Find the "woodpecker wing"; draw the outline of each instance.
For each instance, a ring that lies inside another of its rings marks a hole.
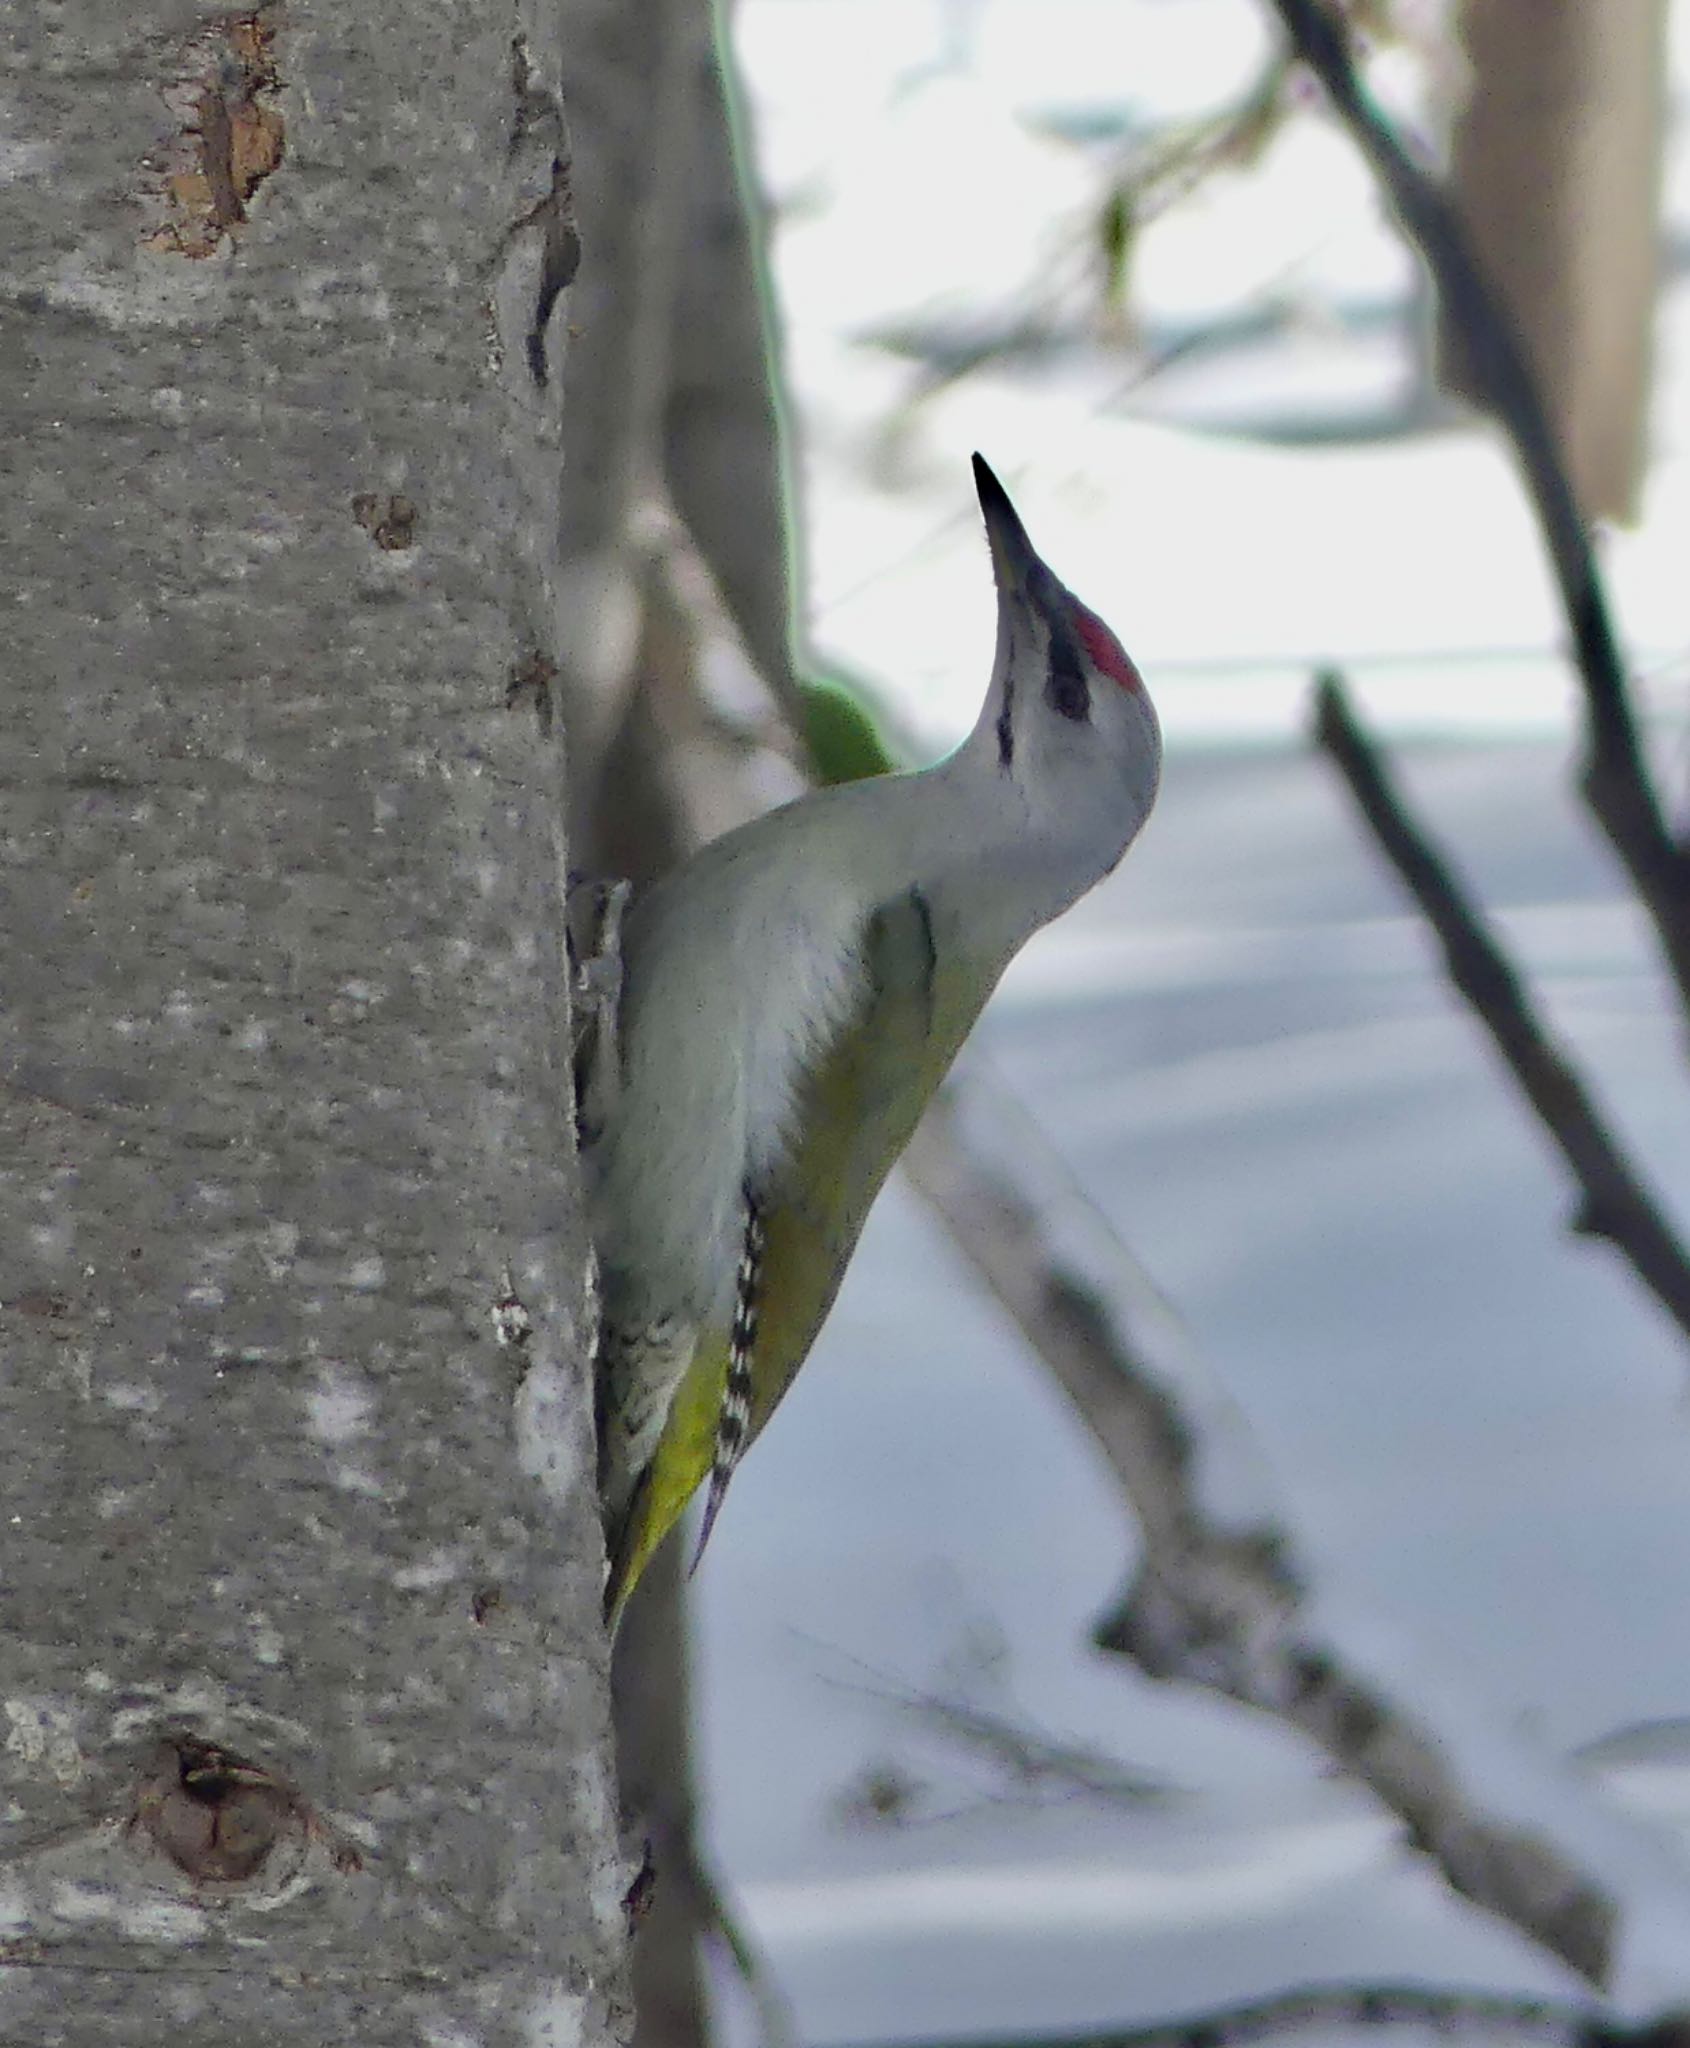
[[[868,921],[862,946],[867,995],[813,1069],[801,1095],[795,1147],[767,1189],[762,1218],[765,1245],[750,1436],[759,1434],[802,1365],[830,1309],[872,1203],[1001,974],[1005,961],[981,962],[962,949],[955,928],[936,927],[934,907],[919,889],[881,906]],[[711,1469],[729,1351],[726,1328],[705,1335],[674,1398],[662,1438],[620,1530],[612,1532],[607,1609],[614,1620],[653,1553]]]

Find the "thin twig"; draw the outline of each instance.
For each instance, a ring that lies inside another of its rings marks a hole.
[[[1168,1779],[1133,1769],[1083,1746],[1054,1740],[1011,1716],[956,1700],[911,1695],[903,1702],[912,1716],[958,1745],[974,1749],[1002,1768],[1006,1775],[1022,1785],[1051,1785],[1136,1809],[1172,1801],[1180,1795]]]
[[[1487,277],[1460,214],[1441,184],[1413,159],[1358,77],[1346,28],[1326,0],[1270,0],[1300,57],[1321,80],[1333,107],[1384,186],[1401,225],[1431,273],[1452,329],[1459,334],[1474,376],[1515,451],[1545,541],[1571,635],[1586,706],[1586,750],[1581,782],[1584,799],[1626,868],[1656,929],[1690,1022],[1690,849],[1677,841],[1661,809],[1645,753],[1601,575],[1537,380],[1511,316]]]
[[[1130,206],[1132,227],[1140,228],[1184,201],[1221,167],[1253,163],[1278,131],[1292,68],[1288,55],[1275,52],[1261,67],[1257,76],[1233,104],[1214,114],[1203,115],[1175,124],[1172,134],[1156,138],[1121,182]]]
[[[1635,1173],[1574,1068],[1556,1045],[1551,1032],[1483,915],[1405,807],[1375,746],[1361,728],[1339,676],[1327,671],[1317,681],[1315,732],[1318,742],[1338,766],[1370,830],[1440,941],[1449,978],[1486,1028],[1535,1114],[1555,1142],[1582,1192],[1576,1228],[1607,1240],[1625,1257],[1686,1338],[1690,1340],[1690,1258],[1656,1201]]]
[[[1165,1776],[1127,1765],[1097,1750],[1048,1736],[1021,1713],[984,1707],[947,1692],[912,1689],[887,1679],[868,1666],[859,1667],[868,1675],[849,1684],[849,1691],[894,1708],[957,1747],[981,1753],[1021,1786],[1047,1784],[1136,1810],[1171,1803],[1189,1796],[1184,1789]]]

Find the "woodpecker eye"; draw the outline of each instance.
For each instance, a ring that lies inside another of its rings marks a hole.
[[[1046,696],[1053,709],[1072,722],[1085,722],[1090,717],[1090,692],[1079,650],[1066,634],[1058,631],[1051,636]]]
[[[1143,682],[1135,665],[1127,655],[1114,634],[1099,618],[1076,600],[1073,604],[1073,623],[1080,640],[1093,665],[1102,673],[1129,690],[1142,691]]]

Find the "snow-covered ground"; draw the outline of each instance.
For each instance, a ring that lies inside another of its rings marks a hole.
[[[741,38],[784,225],[776,252],[802,427],[817,638],[831,654],[897,688],[899,710],[937,743],[973,717],[993,621],[965,454],[988,453],[1059,572],[1118,627],[1157,695],[1171,747],[1159,813],[1120,874],[1027,952],[982,1027],[981,1046],[1177,1306],[1258,1437],[1329,1597],[1522,1748],[1556,1759],[1636,1724],[1690,1717],[1690,1360],[1612,1254],[1568,1236],[1565,1182],[1323,769],[1298,743],[1310,664],[1341,659],[1400,748],[1402,772],[1506,931],[1660,1190],[1690,1217],[1690,1088],[1646,935],[1567,785],[1570,698],[1541,554],[1504,459],[1482,429],[1379,433],[1410,387],[1401,319],[1411,275],[1346,150],[1310,117],[1262,171],[1148,232],[1139,270],[1146,326],[1185,332],[1279,288],[1308,316],[1120,395],[1127,378],[1101,353],[968,378],[912,411],[915,366],[860,337],[1062,301],[1097,160],[1017,118],[1202,109],[1248,76],[1264,45],[1257,0],[740,0]],[[895,1184],[878,1209],[829,1328],[775,1428],[743,1471],[697,1583],[703,1769],[712,1843],[812,2042],[1074,2031],[1340,1978],[1571,1989],[1565,1973],[1443,1893],[1379,1812],[1277,1727],[1201,1696],[1153,1687],[1085,1644],[1132,1556],[1132,1522],[1078,1427],[909,1192]],[[1690,303],[1667,299],[1655,464],[1642,528],[1606,542],[1620,611],[1663,719],[1672,794],[1682,798],[1690,610]],[[921,1709],[942,1696],[1094,1755],[1090,1788],[1016,1778]],[[1690,1824],[1690,1742],[1614,1743],[1582,1769],[1653,1823]],[[1690,181],[1674,157],[1672,212],[1690,216]],[[1326,438],[1356,418],[1373,423],[1366,443]]]

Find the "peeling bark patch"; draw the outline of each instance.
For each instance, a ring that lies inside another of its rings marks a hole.
[[[532,315],[527,321],[523,339],[524,354],[533,384],[544,389],[551,374],[547,338],[550,322],[560,296],[573,281],[581,261],[581,244],[577,227],[569,165],[562,155],[553,155],[550,168],[551,185],[548,193],[511,226],[504,239],[506,245],[525,232],[537,230],[540,236],[539,271]]]
[[[170,219],[144,236],[145,248],[198,260],[213,255],[248,216],[248,201],[283,159],[285,123],[273,100],[279,81],[274,59],[276,25],[270,9],[222,18],[190,47],[190,69],[165,96],[182,121],[177,137],[161,166]]]
[[[643,1840],[640,1864],[624,1893],[621,1903],[628,1931],[631,1935],[643,1923],[649,1912],[655,1895],[658,1874],[654,1845],[650,1837]]]
[[[364,492],[353,496],[351,507],[354,518],[381,549],[388,551],[404,551],[415,545],[415,528],[419,515],[416,505],[404,495]]]
[[[545,385],[549,376],[546,334],[559,297],[572,282],[580,265],[581,245],[575,222],[569,167],[561,157],[554,157],[552,165],[552,189],[546,214],[542,264],[534,318],[526,343],[530,372],[536,384]]]
[[[532,311],[525,319],[521,343],[532,382],[542,390],[551,379],[547,334],[558,300],[575,276],[581,257],[570,170],[568,142],[558,95],[546,85],[525,37],[518,35],[512,41],[512,88],[514,108],[509,153],[513,166],[530,157],[536,172],[549,162],[548,190],[516,220],[501,239],[501,254],[521,235],[537,230],[540,238],[538,276],[535,281]]]
[[[550,735],[553,724],[553,688],[559,673],[556,663],[539,650],[533,650],[511,668],[507,681],[504,700],[506,710],[513,710],[524,701],[532,703],[541,734]]]

